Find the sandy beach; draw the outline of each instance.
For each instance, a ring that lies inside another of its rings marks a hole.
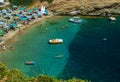
[[[0,40],[2,40],[0,43],[1,49],[0,47],[0,51],[2,51],[2,45],[6,44],[5,45],[7,44],[7,46],[10,46],[9,41],[10,43],[11,39],[19,33],[22,33],[22,29],[23,30],[34,25],[35,24],[47,18],[51,17],[51,15],[47,15],[49,16],[44,16],[40,18],[39,18],[36,20],[30,22],[30,23],[23,26],[19,28],[18,27],[15,31],[11,30],[13,31],[10,31],[2,37],[1,36]]]

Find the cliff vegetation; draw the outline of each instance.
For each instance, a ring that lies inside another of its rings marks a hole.
[[[37,77],[31,77],[31,78],[26,76],[17,69],[8,69],[5,65],[0,63],[0,82],[89,82],[91,81],[78,79],[74,78],[69,80],[58,80],[55,78],[42,75],[38,75]]]

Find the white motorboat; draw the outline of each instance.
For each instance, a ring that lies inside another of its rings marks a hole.
[[[74,18],[70,18],[69,21],[75,23],[81,23],[83,21],[78,17],[72,17]]]
[[[116,18],[112,16],[108,18],[110,19],[108,20],[112,21],[116,21]]]
[[[63,39],[61,39],[55,38],[57,39],[53,39],[49,40],[49,43],[52,44],[59,44],[63,43]]]

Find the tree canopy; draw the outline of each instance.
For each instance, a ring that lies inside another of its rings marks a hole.
[[[45,75],[39,75],[35,77],[30,77],[32,78],[27,77],[17,69],[8,69],[4,64],[0,63],[0,82],[92,82],[87,80],[82,80],[74,78],[69,80],[59,80],[53,77],[43,76]]]
[[[32,4],[34,1],[35,0],[9,0],[12,5],[25,6]]]
[[[12,5],[25,6],[32,4],[34,1],[35,0],[9,0]],[[46,2],[50,3],[54,0],[37,0],[41,2],[48,1]]]
[[[54,0],[40,0],[40,2],[48,1],[46,2],[50,3]]]

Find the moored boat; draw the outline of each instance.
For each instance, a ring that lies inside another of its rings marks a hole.
[[[69,21],[75,23],[81,23],[83,21],[78,17],[72,17],[74,18],[70,18]]]
[[[59,44],[63,43],[63,39],[60,39],[56,38],[58,39],[53,39],[49,40],[49,43],[52,44]]]
[[[104,41],[108,40],[106,39],[108,38],[103,38]]]
[[[62,55],[59,55],[55,56],[55,58],[62,58],[64,56]]]
[[[24,65],[34,65],[36,63],[33,61],[28,61],[24,63],[26,64]]]
[[[108,18],[110,19],[108,20],[112,21],[116,21],[116,18],[112,16]]]

